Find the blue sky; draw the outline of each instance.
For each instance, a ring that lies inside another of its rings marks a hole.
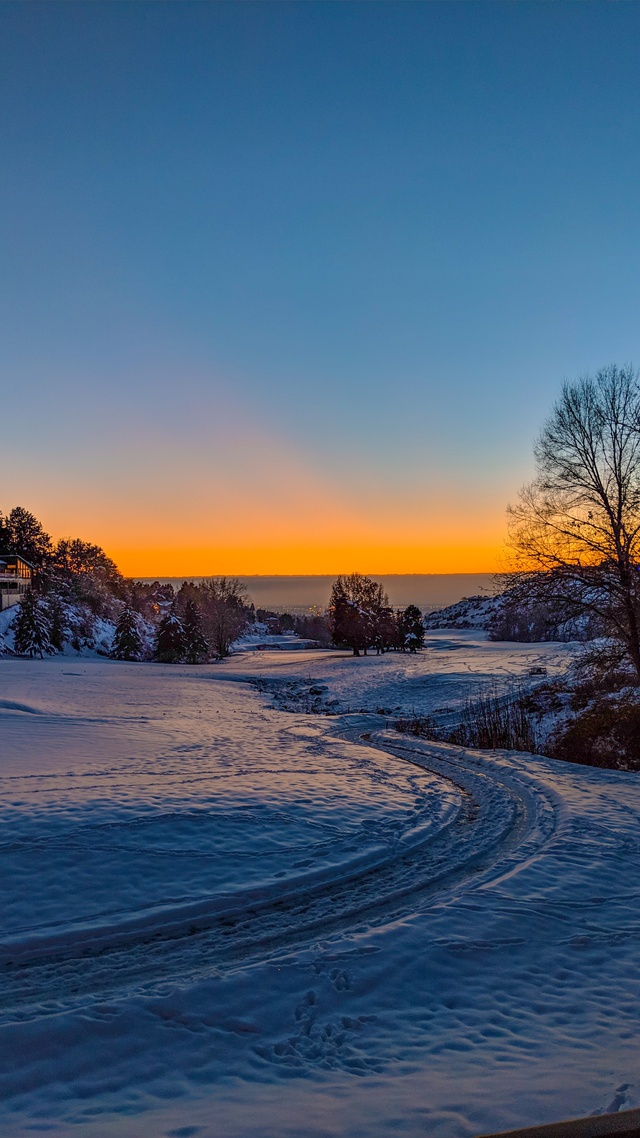
[[[504,506],[531,471],[531,442],[563,380],[610,362],[639,361],[640,5],[604,3],[276,3],[10,3],[0,6],[0,206],[3,273],[0,285],[3,451],[21,466],[4,484],[0,508],[20,502],[39,512],[54,533],[79,532],[106,545],[133,571],[171,572],[169,532],[184,552],[184,571],[291,571],[352,569],[361,548],[364,570],[487,569],[503,532]]]

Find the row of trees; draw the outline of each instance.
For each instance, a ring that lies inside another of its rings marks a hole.
[[[212,578],[196,586],[185,582],[177,595],[165,591],[156,608],[156,620],[152,622],[145,619],[129,597],[119,604],[110,655],[116,659],[133,661],[152,659],[162,662],[196,664],[228,655],[232,644],[245,629],[247,622],[246,592],[239,581],[227,578]],[[42,657],[62,650],[68,635],[69,613],[56,592],[37,592],[33,590],[23,597],[13,624],[16,651],[22,655]]]
[[[159,621],[151,651],[147,649],[139,615],[129,604],[124,605],[116,624],[111,652],[112,657],[119,660],[138,661],[149,656],[157,662],[198,664],[203,663],[211,657],[211,647],[204,634],[201,611],[193,600],[188,600],[185,605],[182,620],[178,615],[174,602]]]
[[[266,624],[268,631],[277,635],[288,632],[292,632],[301,638],[313,641],[319,646],[327,647],[333,643],[330,621],[327,613],[323,611],[314,609],[304,614],[294,614],[287,612],[277,613],[267,609],[258,608],[255,613],[255,617],[258,622]]]
[[[396,612],[390,604],[388,597],[381,584],[358,573],[339,576],[333,584],[329,607],[330,622],[333,641],[336,645],[350,647],[355,656],[366,655],[369,648],[374,648],[378,654],[390,650],[415,652],[424,646],[424,629],[420,609],[413,605]]]
[[[99,546],[74,538],[63,538],[55,544],[33,513],[18,505],[5,515],[0,512],[0,554],[18,552],[34,566],[33,590],[25,595],[13,623],[16,649],[22,655],[41,656],[62,650],[66,641],[78,650],[94,646],[100,620],[115,624],[112,653],[115,658],[134,660],[151,658],[192,663],[228,655],[231,645],[241,634],[253,612],[245,588],[236,578],[211,578],[198,585],[186,582],[176,594],[171,584],[147,583],[125,579],[115,564]]]
[[[251,612],[247,590],[237,578],[220,577],[207,579],[198,584],[184,582],[173,603],[166,608],[158,623],[152,658],[159,662],[197,664],[212,658],[220,659],[229,655],[232,645],[246,629]],[[117,626],[115,640],[119,641]]]
[[[243,584],[236,578],[209,578],[200,583],[184,582],[177,594],[170,584],[134,582],[123,577],[115,564],[99,546],[78,539],[64,538],[55,544],[34,515],[22,507],[15,507],[4,517],[0,512],[0,552],[20,552],[35,567],[34,588],[25,598],[14,622],[16,650],[22,654],[41,655],[62,650],[66,641],[77,649],[95,646],[96,622],[103,620],[116,624],[111,652],[115,658],[129,660],[152,659],[168,663],[197,663],[226,656],[256,614]],[[280,616],[280,624],[304,637],[351,648],[356,656],[373,648],[379,653],[390,650],[415,651],[424,645],[424,633],[420,610],[412,605],[398,612],[393,609],[381,584],[358,573],[338,577],[333,586],[328,615]]]
[[[185,582],[172,602],[166,605],[157,626],[152,656],[158,662],[196,664],[229,655],[232,644],[241,636],[253,614],[244,586],[236,578],[211,578],[199,584]],[[381,585],[355,572],[337,579],[333,586],[328,618],[297,618],[284,613],[280,620],[283,626],[304,635],[307,622],[317,631],[319,622],[323,623],[320,631],[331,637],[335,645],[351,647],[355,656],[374,647],[378,654],[391,650],[415,652],[424,645],[424,631],[420,609],[412,605],[403,610],[394,611]],[[131,605],[125,603],[117,621],[112,651],[114,658],[139,661],[145,652],[139,619]],[[257,617],[266,614],[260,609]]]

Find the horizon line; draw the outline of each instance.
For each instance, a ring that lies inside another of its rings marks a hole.
[[[283,578],[309,578],[346,576],[351,573],[358,572],[365,576],[396,577],[440,577],[463,576],[494,576],[499,575],[499,571],[485,569],[444,572],[388,572],[356,570],[352,569],[332,572],[318,573],[265,573],[223,572],[195,573],[133,574],[129,575],[130,579],[143,579],[148,580],[162,577],[172,579],[183,579],[197,577],[205,578],[212,577],[247,577],[263,579]]]

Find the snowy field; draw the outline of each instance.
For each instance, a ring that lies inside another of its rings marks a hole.
[[[335,712],[405,713],[434,714],[458,707],[465,698],[494,684],[500,687],[530,683],[528,673],[531,668],[546,668],[550,678],[564,672],[578,648],[576,644],[558,643],[524,644],[488,641],[485,631],[448,629],[426,632],[425,651],[416,654],[388,653],[382,656],[371,654],[355,658],[350,653],[334,650],[285,652],[280,651],[239,654],[227,660],[216,674],[222,677],[262,682],[266,690],[281,697],[281,701],[294,706],[298,689],[304,692],[304,686],[324,689],[321,702],[335,701],[330,708]]]
[[[398,736],[375,708],[430,710],[456,703],[474,682],[517,677],[542,664],[552,673],[566,667],[571,645],[488,645],[478,633],[431,634],[424,655],[353,659],[335,652],[249,652],[221,664],[188,668],[87,659],[0,660],[1,934],[0,1133],[17,1138],[38,1133],[95,1138],[373,1138],[467,1138],[487,1131],[638,1105],[640,777],[510,754],[481,754]],[[295,694],[302,684],[343,714],[325,716],[290,713],[271,706],[282,685]]]

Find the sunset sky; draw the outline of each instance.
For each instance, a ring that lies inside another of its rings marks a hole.
[[[505,534],[505,506],[532,472],[531,444],[563,380],[611,362],[640,364],[640,5],[599,3],[275,3],[6,3],[0,6],[0,209],[2,229],[0,372],[1,510],[24,504],[55,537],[72,534],[101,544],[127,574],[406,572],[493,571]]]

